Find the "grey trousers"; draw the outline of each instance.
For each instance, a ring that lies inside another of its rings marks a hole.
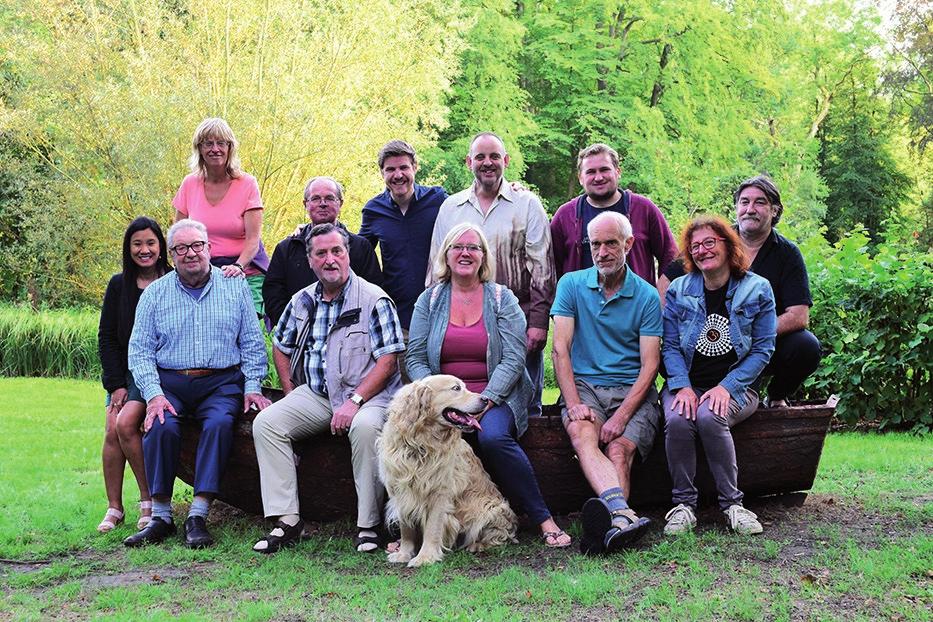
[[[689,420],[671,410],[675,395],[665,386],[661,394],[661,401],[664,413],[665,446],[669,470],[673,483],[672,500],[674,505],[685,504],[696,510],[698,499],[698,491],[694,482],[696,470],[696,441],[698,436],[702,444],[709,468],[716,486],[720,508],[726,511],[732,504],[742,504],[743,494],[737,487],[737,467],[735,450],[730,428],[744,420],[754,413],[759,403],[758,393],[750,389],[746,392],[746,405],[740,408],[734,399],[730,400],[728,417],[724,418],[714,415],[706,402],[698,406],[696,420]],[[695,389],[697,397],[706,391]]]
[[[297,472],[291,442],[316,434],[329,433],[333,412],[328,399],[315,393],[306,384],[297,388],[282,399],[263,410],[255,419],[253,425],[253,436],[260,472],[260,481],[264,513],[267,518],[299,513]],[[375,442],[385,420],[385,408],[364,405],[353,418],[349,431],[352,456],[352,467],[358,502],[357,526],[372,527],[381,524],[381,513],[385,500],[385,491],[379,479]]]

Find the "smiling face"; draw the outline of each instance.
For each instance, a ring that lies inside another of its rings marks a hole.
[[[217,136],[208,136],[201,140],[198,146],[200,155],[203,161],[208,168],[226,168],[228,162],[229,150],[229,142]]]
[[[584,158],[581,163],[579,175],[579,181],[589,199],[598,204],[607,202],[614,198],[618,190],[618,184],[621,171],[613,162],[608,153],[600,153]]]
[[[608,277],[616,275],[624,269],[627,255],[634,242],[634,237],[623,239],[622,233],[616,223],[611,220],[607,219],[600,221],[594,221],[589,228],[590,247],[594,265],[602,277]]]
[[[187,227],[176,231],[172,241],[172,254],[176,271],[181,279],[190,286],[196,284],[203,280],[210,272],[210,245],[200,231],[192,227]],[[189,246],[200,241],[205,245],[199,253],[190,248],[183,254],[178,254],[175,249],[182,245]]]
[[[475,231],[468,230],[458,237],[447,250],[446,257],[447,264],[452,274],[467,279],[478,278],[484,252],[481,240]]]
[[[736,202],[736,213],[740,234],[744,236],[755,237],[769,234],[772,227],[772,222],[777,213],[777,207],[773,205],[762,190],[750,185],[741,192]]]
[[[466,160],[466,164],[472,171],[477,182],[487,191],[497,190],[504,174],[504,169],[508,166],[509,158],[502,143],[495,136],[482,135],[473,142],[470,148],[470,152]]]
[[[154,268],[157,264],[160,252],[159,241],[152,229],[143,229],[132,234],[130,238],[130,255],[133,262],[143,271]]]
[[[336,223],[342,204],[337,186],[330,179],[317,179],[310,184],[305,193],[305,206],[309,219],[314,225],[326,223]]]
[[[709,227],[700,227],[691,234],[689,251],[696,266],[702,273],[707,274],[719,273],[723,268],[727,268],[726,246],[717,233]]]
[[[409,198],[414,191],[414,184],[417,166],[407,154],[387,157],[384,162],[381,171],[387,189],[395,200]]]
[[[312,270],[327,291],[333,291],[342,287],[347,281],[349,274],[349,256],[345,241],[342,235],[336,231],[331,232],[311,238],[311,246],[309,252],[309,262]]]

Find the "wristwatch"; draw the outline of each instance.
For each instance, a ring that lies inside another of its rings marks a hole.
[[[349,398],[349,402],[350,401],[357,405],[358,407],[363,405],[362,404],[366,401],[365,400],[362,396],[357,393],[355,393]]]

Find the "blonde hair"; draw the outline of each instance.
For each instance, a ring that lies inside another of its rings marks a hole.
[[[189,159],[188,164],[191,172],[202,176],[206,176],[206,165],[200,153],[200,144],[208,139],[228,141],[228,154],[226,168],[226,173],[230,178],[235,179],[241,176],[242,170],[238,152],[238,142],[226,121],[221,118],[207,118],[202,121],[195,130],[192,141],[192,153]]]
[[[495,280],[495,262],[489,247],[488,241],[481,228],[471,223],[462,223],[452,228],[445,237],[441,246],[433,261],[433,276],[439,282],[449,282],[451,278],[451,271],[446,260],[446,255],[456,240],[466,232],[471,231],[477,233],[483,253],[478,274],[479,280],[483,282]]]

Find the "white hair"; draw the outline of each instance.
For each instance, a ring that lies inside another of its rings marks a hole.
[[[178,221],[169,228],[166,238],[167,238],[167,245],[169,249],[173,248],[174,236],[180,231],[184,229],[195,229],[203,235],[204,241],[208,241],[208,234],[206,226],[198,220],[187,218]]]
[[[633,237],[633,232],[631,224],[627,217],[615,211],[603,211],[591,220],[587,226],[587,233],[589,237],[592,237],[593,228],[602,224],[608,220],[615,224],[620,235],[623,241]]]

